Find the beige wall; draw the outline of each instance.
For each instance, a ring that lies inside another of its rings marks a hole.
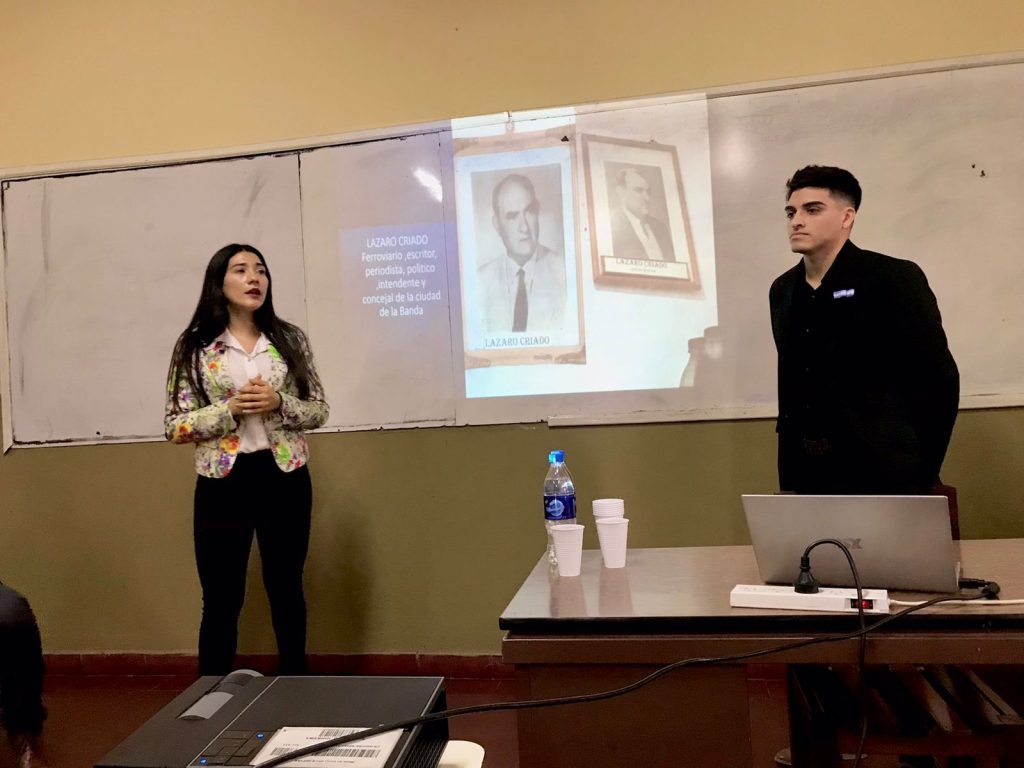
[[[152,2],[0,0],[0,169],[271,142],[509,109],[548,106],[954,57],[1024,50],[1024,7],[1016,0],[968,4],[962,0],[653,2],[639,6],[610,0],[491,2],[481,0]],[[629,500],[634,545],[730,544],[746,540],[737,495],[775,489],[773,429],[768,421],[559,429],[528,425],[315,436],[313,441],[314,537],[308,568],[311,651],[497,653],[497,616],[542,549],[539,488],[548,449],[565,447],[585,505],[594,497],[619,493]],[[187,448],[149,444],[14,451],[0,458],[0,578],[28,593],[40,615],[48,651],[193,649],[200,597],[191,552],[191,457]],[[953,440],[944,478],[960,488],[962,526],[965,537],[1024,536],[1024,409],[962,413]],[[274,648],[261,589],[253,589],[243,618],[242,647],[255,652]]]

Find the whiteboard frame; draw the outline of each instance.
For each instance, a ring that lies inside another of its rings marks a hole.
[[[8,335],[6,273],[6,212],[2,204],[5,181],[0,179],[0,342],[3,346],[3,353],[0,357],[0,421],[2,425],[2,452],[6,453],[13,445],[13,415],[12,398],[11,359],[12,350]]]

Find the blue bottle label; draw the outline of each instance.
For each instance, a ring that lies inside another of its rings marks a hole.
[[[576,514],[576,498],[574,494],[568,495],[544,495],[544,504],[545,518],[550,521],[575,522]]]

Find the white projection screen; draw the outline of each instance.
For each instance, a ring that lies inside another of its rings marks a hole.
[[[1024,281],[1024,261],[1015,253],[1024,236],[1024,94],[1024,64],[988,64],[640,100],[466,119],[377,138],[253,157],[3,181],[3,401],[5,446],[161,439],[164,378],[172,344],[194,307],[206,260],[226,242],[251,242],[269,258],[278,313],[307,329],[332,409],[326,431],[545,421],[562,424],[769,417],[775,414],[775,354],[768,321],[767,292],[773,278],[796,262],[785,237],[784,183],[796,168],[813,163],[846,166],[860,179],[865,193],[853,238],[860,246],[919,262],[937,296],[952,350],[961,368],[963,408],[1024,405],[1024,306],[1015,295]],[[124,367],[124,346],[132,347],[135,363]]]

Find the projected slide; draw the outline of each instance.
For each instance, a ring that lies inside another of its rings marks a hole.
[[[617,105],[613,110],[576,115],[534,116],[501,124],[453,124],[453,153],[465,390],[467,399],[691,388],[716,367],[719,354],[706,104],[702,99],[647,107]]]
[[[303,220],[309,328],[332,407],[332,427],[499,423],[606,414],[707,408],[724,401],[733,378],[719,329],[705,101],[699,99],[578,114],[542,114],[511,120],[483,118],[433,134],[319,150],[302,155]]]
[[[427,313],[426,306],[442,303],[445,279],[443,226],[439,225],[422,225],[418,227],[381,227],[342,230],[340,234],[341,271],[344,275],[350,265],[357,264],[361,271],[349,276],[347,284],[361,287],[362,293],[359,300],[362,305],[376,307],[380,318],[424,317]],[[358,262],[351,257],[358,253]]]

